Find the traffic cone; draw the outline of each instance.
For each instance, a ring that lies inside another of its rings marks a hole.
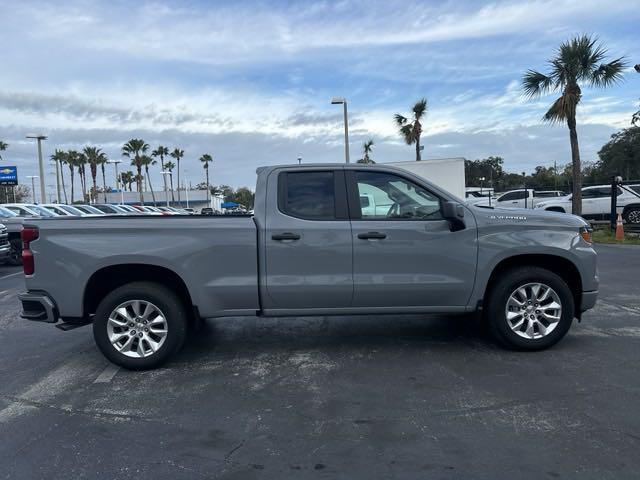
[[[620,213],[618,213],[617,218],[616,228],[615,235],[615,240],[620,241],[624,240],[624,231],[623,226],[622,217]]]

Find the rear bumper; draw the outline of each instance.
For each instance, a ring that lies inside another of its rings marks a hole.
[[[582,292],[581,313],[592,308],[595,306],[597,300],[598,292],[597,290],[593,291]]]
[[[22,304],[22,308],[21,317],[28,320],[45,322],[48,323],[57,323],[59,316],[57,308],[53,300],[44,292],[26,292],[19,294],[18,297]]]

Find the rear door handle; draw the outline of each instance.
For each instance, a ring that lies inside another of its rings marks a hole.
[[[273,234],[272,237],[273,240],[281,241],[286,240],[298,240],[302,237],[298,234],[297,234],[289,232],[284,232],[286,233],[277,234]]]
[[[378,232],[368,232],[366,233],[362,233],[358,234],[358,238],[361,239],[384,239],[386,238],[386,234]]]

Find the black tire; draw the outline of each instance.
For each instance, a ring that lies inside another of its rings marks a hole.
[[[566,213],[565,209],[561,207],[549,207],[551,208],[547,208],[546,211],[558,212],[562,213]]]
[[[186,337],[188,318],[186,308],[178,296],[168,289],[161,285],[149,282],[133,282],[118,288],[107,295],[99,304],[93,322],[93,331],[95,342],[105,357],[118,366],[131,370],[142,370],[155,368],[161,365],[180,349]],[[144,357],[134,358],[119,352],[109,339],[109,335],[107,326],[110,314],[119,306],[131,300],[141,300],[151,303],[161,311],[166,321],[166,336],[164,341],[156,351]]]
[[[6,264],[14,266],[18,266],[22,265],[22,241],[19,239],[11,239],[10,242],[10,253],[8,258],[7,256]]]
[[[624,211],[623,216],[626,223],[635,225],[640,224],[640,207],[630,207]]]
[[[508,348],[527,351],[540,350],[550,347],[563,338],[571,326],[574,316],[574,300],[571,290],[567,284],[560,276],[546,269],[528,266],[511,269],[501,274],[491,289],[488,295],[485,313],[491,332],[498,342]],[[506,311],[508,299],[515,290],[530,283],[540,283],[552,288],[558,296],[562,308],[560,319],[554,329],[541,338],[524,338],[513,331],[507,320]]]

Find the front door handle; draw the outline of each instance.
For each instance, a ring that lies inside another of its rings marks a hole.
[[[384,239],[386,238],[386,234],[378,232],[365,232],[367,233],[362,233],[358,234],[358,238],[361,239]]]
[[[284,232],[286,233],[277,234],[273,234],[272,237],[273,240],[281,241],[286,240],[298,240],[302,237],[298,234],[297,234],[289,232]]]

